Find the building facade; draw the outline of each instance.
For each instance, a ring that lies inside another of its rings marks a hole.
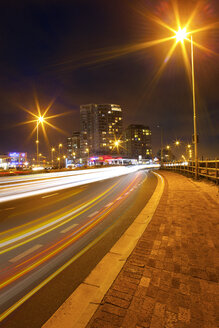
[[[123,128],[123,123],[122,110],[119,105],[109,104],[89,104],[80,106],[80,117],[81,139],[81,156],[84,157],[92,155],[96,155],[100,154],[104,155],[117,153],[119,148],[115,146],[115,141],[121,140],[122,136]]]
[[[80,132],[73,132],[72,136],[67,138],[67,158],[70,159],[75,159],[80,157]]]
[[[129,158],[142,159],[149,159],[152,157],[151,136],[151,130],[147,127],[143,125],[138,125],[130,124],[125,131],[125,135],[126,153]]]

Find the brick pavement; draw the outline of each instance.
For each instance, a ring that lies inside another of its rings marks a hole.
[[[217,308],[219,297],[218,281],[219,277],[218,239],[219,205],[216,198],[212,198],[206,187],[204,190],[190,179],[175,173],[163,171],[161,173],[165,179],[165,187],[164,192],[153,218],[109,290],[106,294],[94,315],[88,324],[86,328],[111,328],[115,327],[132,328],[213,328],[219,327],[219,308]]]

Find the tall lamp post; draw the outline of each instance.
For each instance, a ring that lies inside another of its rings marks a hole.
[[[51,149],[51,157],[52,167],[53,165],[53,154],[55,150],[55,148],[53,146]]]
[[[87,165],[89,165],[89,148],[86,148],[87,156]]]
[[[161,146],[161,166],[163,162],[163,127],[161,125],[157,125],[157,128],[160,128],[160,136],[161,140],[160,138]]]
[[[195,90],[195,86],[194,67],[194,62],[193,43],[193,39],[191,35],[191,57],[192,75],[192,86],[193,104],[193,116],[194,134],[194,141],[193,139],[194,144],[195,162],[195,179],[199,178],[198,177],[198,147],[197,143],[198,143],[197,133],[197,129],[196,112],[196,107]]]
[[[117,152],[119,155],[119,149],[121,141],[122,140],[115,140],[114,143],[114,149],[116,146]]]
[[[39,116],[37,120],[37,129],[36,127],[37,131],[36,145],[37,157],[37,166],[39,163],[39,125],[43,123],[44,121],[44,120],[43,116]]]
[[[181,29],[180,27],[179,29],[176,33],[175,31],[176,44],[177,43],[180,41],[182,44],[185,39],[191,43],[191,66],[192,84],[192,88],[193,108],[193,119],[194,135],[193,142],[194,142],[195,162],[195,179],[199,178],[198,177],[198,149],[197,142],[198,144],[197,129],[197,121],[196,108],[195,89],[195,83],[194,64],[194,57],[193,44],[193,40],[192,33],[190,32],[186,32],[186,28]],[[189,39],[187,36],[187,34],[191,34],[191,38]]]
[[[60,168],[60,163],[61,153],[61,149],[63,145],[60,143],[59,146],[59,170]]]

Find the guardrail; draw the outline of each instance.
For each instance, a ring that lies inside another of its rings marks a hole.
[[[198,177],[202,177],[215,181],[218,185],[219,181],[219,160],[217,159],[215,160],[206,160],[198,161]],[[179,162],[163,163],[161,166],[162,169],[171,170],[182,173],[186,174],[189,176],[195,176],[195,162],[193,161],[190,161],[186,162]]]

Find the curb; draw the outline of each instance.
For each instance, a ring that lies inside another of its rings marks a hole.
[[[66,328],[85,328],[88,323],[97,309],[103,298],[106,293],[121,270],[127,259],[133,250],[152,218],[158,205],[164,190],[164,180],[162,176],[154,172],[151,172],[158,177],[158,184],[152,196],[147,204],[140,213],[135,220],[111,249],[96,266],[85,280],[77,288],[72,294],[59,308],[47,322],[41,327],[46,328],[55,328],[59,327]]]

